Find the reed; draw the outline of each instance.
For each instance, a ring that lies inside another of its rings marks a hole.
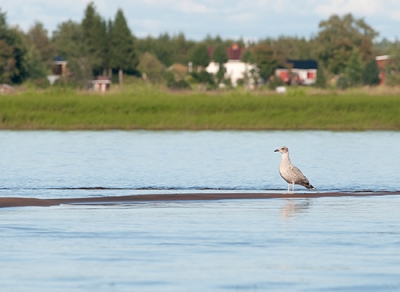
[[[381,94],[373,95],[367,92],[358,91],[334,93],[317,91],[312,92],[302,89],[291,90],[285,95],[280,95],[262,92],[232,91],[217,93],[197,93],[189,92],[181,93],[167,92],[147,86],[138,86],[103,94],[92,94],[65,89],[54,89],[43,91],[28,90],[16,94],[0,96],[0,128],[24,130],[37,129],[72,130],[80,129],[89,130],[114,129],[150,129],[157,130],[174,129],[201,130],[205,129],[222,130],[228,129],[247,130],[272,130],[283,129],[305,130],[309,129],[322,130],[400,130],[400,94]]]

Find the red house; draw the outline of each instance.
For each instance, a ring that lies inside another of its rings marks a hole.
[[[384,71],[386,64],[387,66],[388,60],[391,58],[387,55],[380,55],[382,56],[377,56],[375,57],[379,70],[380,85],[385,83],[385,71]]]

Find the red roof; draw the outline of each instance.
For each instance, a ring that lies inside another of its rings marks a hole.
[[[241,57],[245,49],[246,48],[241,47],[236,43],[235,42],[232,46],[227,48],[228,59],[231,60],[240,60]]]
[[[226,50],[228,57],[229,60],[240,60],[243,53],[244,53],[245,49],[244,47],[240,47],[237,43],[234,43],[231,47],[227,47]],[[212,58],[214,52],[214,48],[213,47],[209,47],[208,50],[209,57]]]
[[[210,59],[213,59],[214,48],[212,47],[208,47],[207,50],[208,50],[208,54]]]

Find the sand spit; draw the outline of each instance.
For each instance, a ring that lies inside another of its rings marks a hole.
[[[196,201],[219,200],[259,199],[271,199],[284,198],[289,199],[335,197],[354,197],[375,196],[400,195],[400,192],[320,192],[318,193],[302,193],[290,194],[268,193],[205,193],[159,194],[153,194],[122,196],[89,197],[81,198],[70,198],[48,199],[29,198],[17,197],[7,197],[0,198],[0,207],[13,207],[36,206],[46,207],[49,206],[55,206],[63,204],[102,204],[106,205],[111,204],[125,204],[139,202],[145,202],[158,201],[162,202],[171,201]]]

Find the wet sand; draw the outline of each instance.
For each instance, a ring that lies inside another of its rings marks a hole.
[[[350,196],[354,197],[375,196],[400,195],[400,192],[322,192],[320,193],[301,193],[289,194],[267,193],[198,193],[176,194],[150,194],[142,195],[120,196],[95,197],[77,198],[43,199],[32,198],[14,197],[0,198],[0,207],[13,207],[36,206],[46,207],[49,206],[55,206],[63,204],[125,204],[139,202],[143,202],[158,201],[162,202],[169,201],[196,201],[219,200],[253,199],[268,199],[285,198],[289,199],[294,198],[310,198],[333,197],[346,197]]]

